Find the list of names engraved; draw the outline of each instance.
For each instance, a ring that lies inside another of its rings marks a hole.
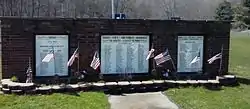
[[[66,35],[37,35],[36,38],[36,76],[53,76],[57,74],[59,76],[67,76],[68,74],[68,69],[67,65],[68,57],[68,36]],[[53,54],[53,58],[51,58],[49,62],[42,62],[42,61],[46,55],[50,54],[51,53]]]
[[[106,74],[110,74],[131,73],[147,73],[148,71],[148,62],[146,59],[147,54],[149,49],[149,36],[145,35],[103,35],[101,38],[101,73]]]

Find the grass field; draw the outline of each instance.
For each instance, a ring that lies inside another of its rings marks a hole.
[[[190,87],[189,88],[171,89],[167,90],[166,93],[172,100],[182,108],[185,109],[250,109],[250,49],[248,48],[250,43],[250,37],[248,34],[244,33],[244,34],[233,33],[231,34],[230,57],[230,71],[242,79],[238,81],[240,82],[240,86],[234,87],[222,87],[222,90],[217,91],[211,90],[201,87],[196,88]]]
[[[0,93],[0,109],[109,109],[109,107],[110,107],[108,102],[107,97],[104,93],[100,92],[79,92],[81,93],[76,93],[60,94],[58,93],[50,95],[37,95],[33,96],[29,95],[24,96],[10,95],[1,95]],[[0,63],[0,67],[1,69],[1,65]],[[0,79],[1,81],[1,77]]]
[[[1,95],[0,98],[0,109],[109,109],[109,106],[108,101],[105,94],[104,93],[92,92],[80,92],[82,93],[68,94],[58,94],[34,96],[25,96],[5,95]]]

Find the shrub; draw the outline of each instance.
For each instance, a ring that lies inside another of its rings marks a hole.
[[[18,82],[18,78],[16,76],[12,76],[11,79],[12,82]]]

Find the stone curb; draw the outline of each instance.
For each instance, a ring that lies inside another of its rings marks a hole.
[[[181,80],[176,81],[174,80],[160,80],[140,81],[127,81],[111,82],[97,83],[99,82],[93,83],[88,83],[74,84],[60,85],[42,86],[38,87],[33,83],[19,83],[10,81],[10,79],[4,79],[0,82],[2,82],[2,86],[1,90],[2,90],[4,94],[14,93],[15,94],[42,94],[61,93],[66,92],[87,91],[103,91],[106,93],[129,93],[153,91],[160,91],[164,90],[168,88],[176,87],[195,86],[207,86],[218,87],[224,84],[221,84],[222,79],[227,81],[226,77],[219,77],[215,80],[185,80],[187,81]],[[233,79],[232,76],[227,76],[230,77],[229,80],[236,81],[234,77]]]

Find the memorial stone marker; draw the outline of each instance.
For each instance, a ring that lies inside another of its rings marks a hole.
[[[36,35],[36,76],[52,76],[56,75],[61,76],[67,76],[68,74],[68,69],[67,65],[68,59],[68,36],[66,35]],[[51,61],[47,62],[42,62],[42,60],[52,51],[53,53],[53,58]]]
[[[0,17],[1,26],[0,33],[2,41],[2,74],[4,79],[9,78],[15,75],[21,80],[25,81],[26,77],[26,70],[29,56],[30,57],[35,79],[42,77],[46,80],[50,77],[56,74],[62,77],[69,76],[71,73],[69,69],[73,71],[77,71],[77,65],[67,66],[67,62],[79,43],[79,71],[86,70],[90,75],[87,80],[94,80],[94,78],[98,78],[99,74],[103,74],[104,79],[110,75],[115,77],[105,79],[111,81],[118,78],[116,74],[132,73],[134,79],[138,80],[153,79],[150,74],[153,68],[152,63],[153,57],[150,61],[146,59],[151,43],[154,45],[155,55],[164,52],[167,48],[171,54],[171,57],[174,64],[168,62],[161,64],[162,68],[170,69],[173,72],[177,72],[177,74],[184,74],[191,75],[191,73],[208,74],[216,77],[220,65],[222,74],[226,74],[228,69],[230,34],[230,22],[226,21],[198,21],[176,20],[154,20],[132,19],[124,19],[120,20],[114,19],[79,19],[53,18],[49,19],[41,18],[30,18]],[[96,70],[90,67],[94,51],[98,51],[100,55],[100,67]],[[223,44],[223,57],[221,63],[217,60],[211,64],[207,63],[207,60],[216,54],[220,52]],[[41,62],[48,53],[52,53],[53,50],[53,58],[46,62]],[[174,66],[178,70],[173,70]]]

